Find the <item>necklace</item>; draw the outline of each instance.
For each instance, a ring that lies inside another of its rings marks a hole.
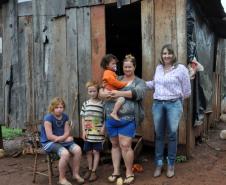
[[[62,127],[64,122],[62,121],[64,120],[56,120],[56,126],[58,127]]]
[[[167,73],[171,71],[172,67],[172,66],[168,67],[163,67],[164,73]]]

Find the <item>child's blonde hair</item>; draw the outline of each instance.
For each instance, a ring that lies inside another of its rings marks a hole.
[[[56,97],[52,99],[50,103],[48,108],[48,112],[53,113],[55,108],[60,104],[62,105],[65,110],[65,108],[66,106],[64,101],[63,98],[59,97]]]
[[[86,83],[86,87],[88,90],[89,87],[94,86],[98,89],[96,90],[99,90],[99,83],[96,81],[89,81]]]

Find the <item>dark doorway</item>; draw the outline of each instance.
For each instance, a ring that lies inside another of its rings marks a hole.
[[[141,34],[141,6],[140,2],[136,2],[126,6],[122,6],[121,8],[117,8],[116,4],[111,5],[107,5],[105,9],[106,19],[106,52],[116,55],[120,62],[118,66],[119,68],[118,72],[122,75],[122,67],[121,62],[124,58],[126,54],[131,54],[136,57],[137,65],[135,74],[140,77],[142,76],[142,57]]]

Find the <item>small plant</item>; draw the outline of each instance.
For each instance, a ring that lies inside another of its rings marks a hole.
[[[15,128],[10,128],[3,126],[2,129],[2,133],[3,139],[7,140],[11,140],[19,136],[22,136],[23,134],[21,129]]]
[[[182,163],[187,161],[187,157],[183,155],[178,155],[176,158],[176,162],[178,163]]]

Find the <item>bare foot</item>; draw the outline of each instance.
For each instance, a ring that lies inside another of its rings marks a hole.
[[[120,120],[117,114],[111,113],[110,116],[114,119],[120,121]]]

